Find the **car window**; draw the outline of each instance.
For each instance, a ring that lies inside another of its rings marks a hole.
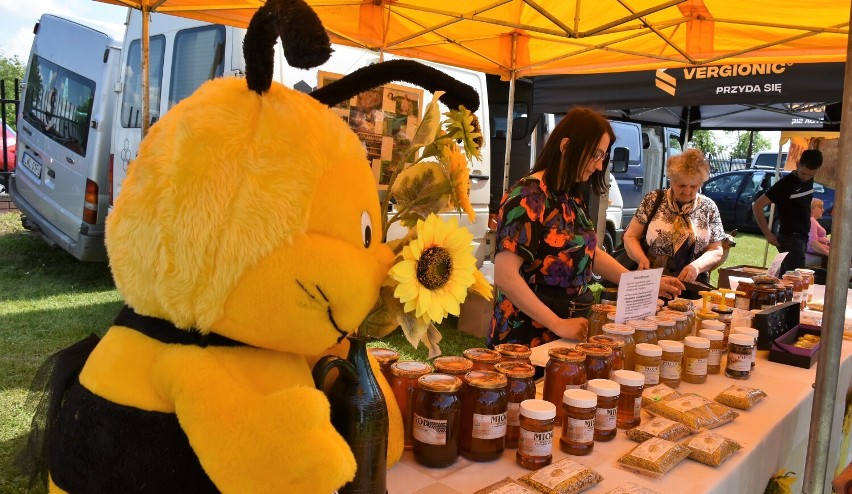
[[[735,194],[739,191],[740,185],[744,177],[742,174],[733,174],[731,175],[725,175],[714,177],[706,182],[703,188],[704,192],[715,193],[730,193]]]
[[[742,193],[744,195],[753,195],[762,188],[762,184],[765,174],[766,173],[760,172],[755,172],[746,180]]]

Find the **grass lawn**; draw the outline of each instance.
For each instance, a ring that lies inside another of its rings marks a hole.
[[[1,213],[0,218],[0,312],[0,441],[0,492],[16,494],[26,492],[24,479],[16,475],[13,468],[14,453],[22,444],[29,425],[31,410],[26,402],[27,388],[36,370],[46,357],[92,333],[103,334],[121,307],[121,299],[114,286],[107,264],[80,263],[60,250],[53,250],[21,228],[19,213]],[[737,237],[738,245],[732,249],[726,265],[763,265],[764,239],[756,235],[741,234]],[[443,338],[440,345],[445,355],[460,355],[463,349],[483,345],[485,341],[454,329],[457,320],[451,316],[441,327]],[[391,347],[400,352],[403,359],[425,360],[428,352],[422,347],[413,349],[398,330],[373,345]],[[778,251],[770,246],[768,257],[770,261]],[[716,284],[715,272],[711,281]]]

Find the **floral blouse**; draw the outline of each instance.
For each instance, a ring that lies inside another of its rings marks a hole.
[[[548,191],[544,183],[533,177],[525,177],[506,193],[501,204],[497,228],[497,251],[511,251],[522,258],[521,275],[530,286],[540,285],[563,288],[567,297],[585,293],[592,278],[592,265],[597,244],[597,236],[594,226],[586,213],[586,205],[581,197],[574,197],[564,194],[558,196]],[[544,333],[532,341],[523,343],[533,346],[559,338],[523,314],[505,295],[498,291],[491,331],[488,340],[489,345],[515,341],[510,335],[513,328],[533,324]]]
[[[716,204],[710,199],[698,193],[697,200],[697,205],[690,211],[689,216],[695,236],[695,244],[693,259],[699,257],[707,248],[709,244],[723,240],[725,235],[720,215]],[[664,196],[657,212],[651,220],[645,239],[651,254],[655,256],[674,256],[672,241],[673,224],[677,213],[670,208]],[[659,193],[665,193],[665,191],[654,191],[647,194],[643,199],[636,213],[635,218],[640,224],[645,225]]]

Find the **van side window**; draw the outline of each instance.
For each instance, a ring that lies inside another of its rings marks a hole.
[[[615,142],[611,147],[626,147],[629,151],[629,159],[631,162],[640,160],[640,149],[642,149],[642,140],[638,126],[627,124],[622,124],[619,122],[611,122],[612,128],[616,136]]]
[[[122,95],[121,112],[121,125],[125,128],[141,128],[142,110],[142,92],[141,45],[140,40],[135,40],[130,43],[128,51]],[[149,44],[149,108],[151,123],[156,122],[159,117],[165,46],[165,37],[160,35],[150,37]]]
[[[172,65],[172,78],[170,86],[169,109],[180,101],[193,93],[200,85],[208,80],[222,76],[224,72],[225,28],[221,25],[212,25],[178,31],[175,38]]]
[[[33,55],[24,100],[23,118],[57,143],[82,156],[86,156],[87,143],[96,86],[95,82],[37,55]]]

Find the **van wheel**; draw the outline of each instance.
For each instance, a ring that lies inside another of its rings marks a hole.
[[[606,231],[603,240],[603,244],[602,249],[610,255],[614,250],[614,239],[612,235],[609,231]]]

